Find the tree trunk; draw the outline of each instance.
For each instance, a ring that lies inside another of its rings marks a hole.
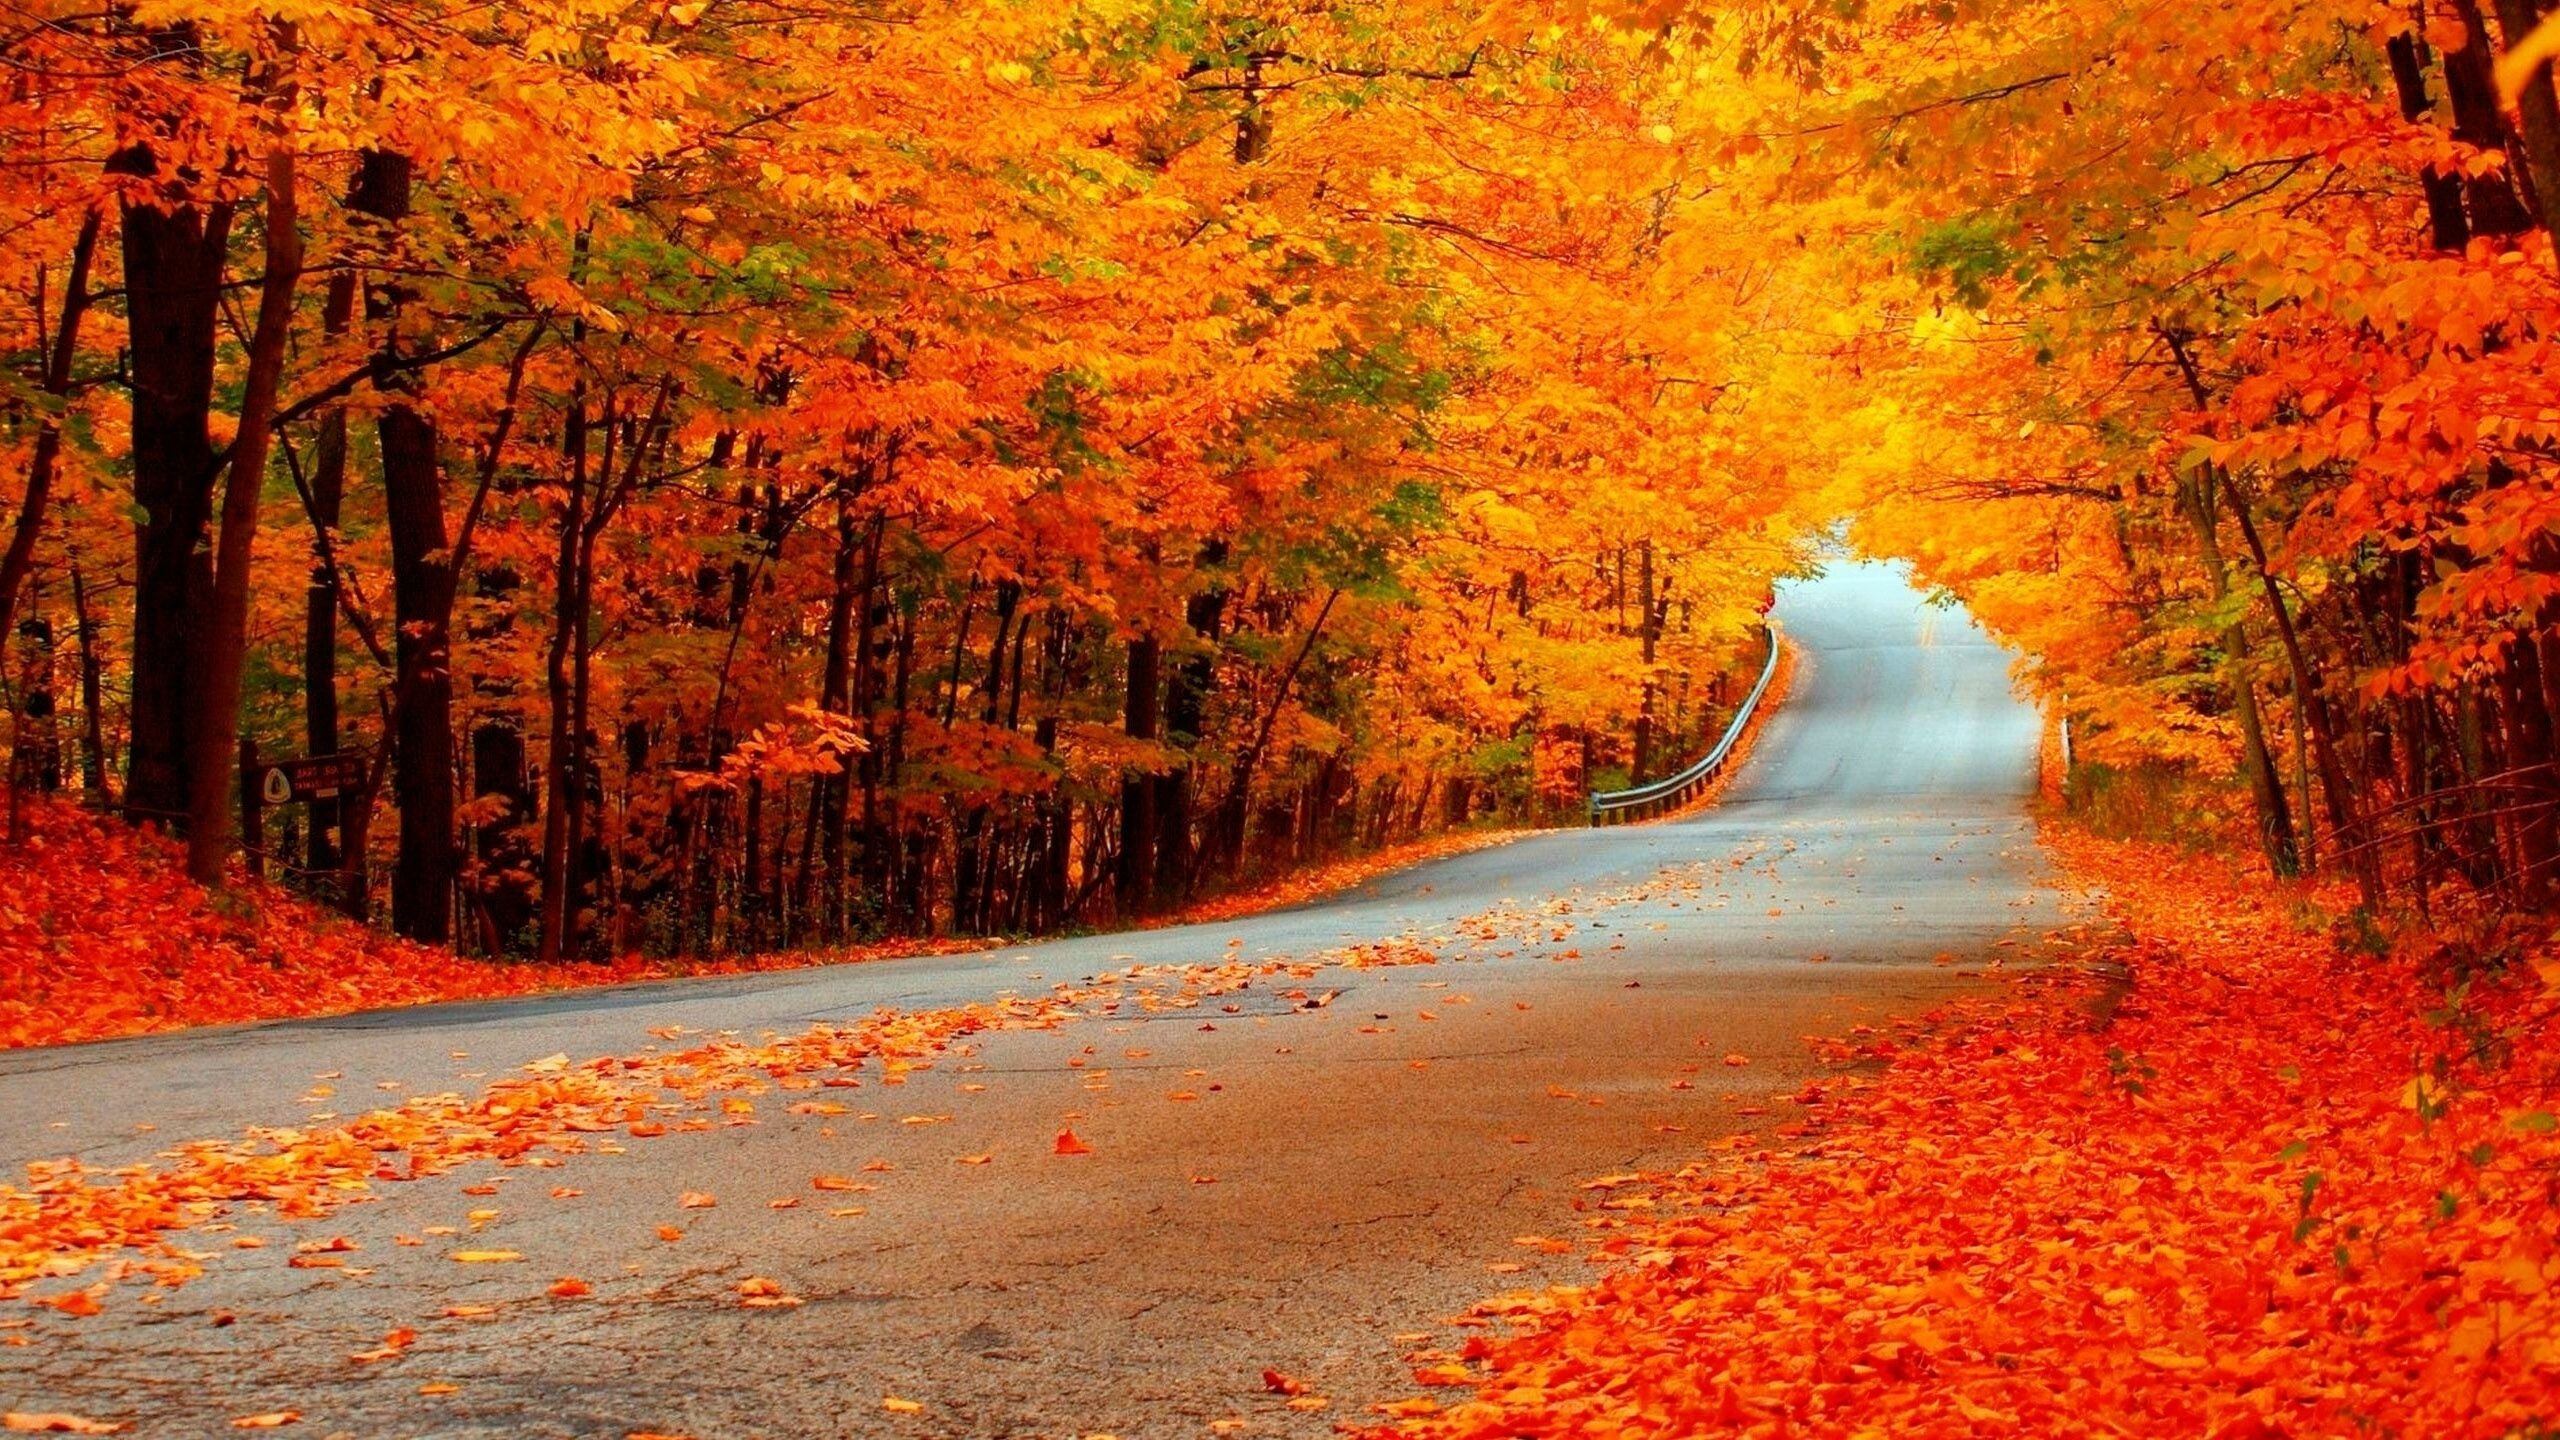
[[[456,575],[444,508],[445,490],[436,424],[403,397],[417,393],[418,377],[397,370],[399,291],[378,285],[367,298],[367,314],[385,327],[372,382],[386,402],[376,424],[392,558],[396,672],[393,735],[393,788],[400,812],[398,855],[392,882],[391,922],[396,934],[436,944],[449,940],[458,857],[453,830],[455,751],[452,722],[451,624]],[[357,210],[394,224],[410,214],[412,165],[405,155],[373,149],[363,154],[351,203]]]
[[[37,543],[44,525],[61,442],[61,416],[49,410],[39,426],[28,468],[27,488],[5,552],[0,554],[0,638],[14,631],[18,599],[32,566]],[[91,300],[88,282],[102,221],[101,212],[93,209],[85,215],[76,237],[65,286],[64,300],[41,381],[42,393],[58,401],[69,392],[80,329]],[[44,299],[40,267],[36,303],[40,314]]]
[[[1228,596],[1225,586],[1212,583],[1195,592],[1186,603],[1186,621],[1192,637],[1186,652],[1166,685],[1165,741],[1184,752],[1182,764],[1159,778],[1157,894],[1163,903],[1177,906],[1190,895],[1198,882],[1200,856],[1208,847],[1195,842],[1193,812],[1201,786],[1200,733],[1216,675],[1217,649]],[[1224,564],[1229,550],[1225,541],[1212,538],[1199,549],[1196,568],[1207,571]]]
[[[1151,906],[1157,838],[1155,775],[1133,772],[1123,780],[1117,873],[1117,904],[1123,917],[1143,914]],[[1133,741],[1154,742],[1159,736],[1161,644],[1154,637],[1141,635],[1132,638],[1128,643],[1123,732]]]
[[[2379,910],[2382,898],[2378,856],[2368,844],[2354,788],[2339,757],[2334,725],[2324,696],[2310,668],[2289,609],[2269,567],[2268,556],[2246,502],[2226,473],[2208,466],[2208,482],[2217,481],[2232,510],[2257,571],[2288,662],[2336,840],[2357,879],[2362,901],[2368,910]]]
[[[303,655],[306,747],[312,755],[335,753],[343,744],[337,685],[337,617],[342,583],[331,533],[341,524],[347,465],[347,411],[343,405],[332,405],[322,416],[315,446],[309,496],[312,523],[322,534],[315,539],[310,581],[306,593]],[[336,870],[345,818],[352,796],[315,798],[310,804],[307,867],[317,875]],[[356,272],[351,267],[332,274],[323,310],[323,334],[331,341],[343,336],[351,326],[358,287]]]
[[[1657,693],[1654,673],[1663,618],[1657,606],[1653,545],[1649,539],[1639,543],[1639,580],[1638,584],[1640,659],[1643,670],[1640,708],[1634,732],[1629,783],[1641,784],[1652,771]]]
[[[2281,878],[2299,874],[2301,862],[2291,814],[2279,774],[2270,755],[2249,669],[2250,649],[2244,627],[2235,619],[2221,632],[2235,720],[2241,732],[2243,769],[2257,812],[2261,843],[2272,871]],[[2188,514],[2216,607],[2226,605],[2230,590],[2228,572],[2220,547],[2209,481],[2191,476],[2181,480],[2181,507]]]
[[[82,712],[82,742],[83,786],[92,805],[109,803],[106,755],[102,727],[102,665],[97,646],[97,627],[89,602],[84,573],[75,551],[69,566],[79,666]]]
[[[120,211],[131,391],[130,453],[136,509],[133,635],[125,812],[132,821],[176,824],[186,817],[190,793],[185,718],[200,701],[197,650],[202,620],[210,611],[213,583],[211,552],[204,546],[216,462],[209,427],[215,363],[216,320],[233,208],[230,203],[192,204],[180,182],[167,208],[128,199]],[[119,175],[158,178],[159,162],[147,144],[119,151],[107,167]]]
[[[2476,0],[2452,0],[2466,35],[2466,45],[2445,54],[2443,62],[2456,139],[2481,149],[2514,158],[2494,87],[2492,42]],[[2478,235],[2510,236],[2531,228],[2533,221],[2511,177],[2516,167],[2509,170],[2467,177],[2464,184],[2472,231]]]
[[[573,397],[565,423],[563,474],[566,488],[556,547],[553,622],[545,659],[548,724],[544,814],[540,865],[538,963],[557,963],[563,951],[569,905],[569,816],[577,741],[574,735],[573,649],[585,619],[580,541],[586,526],[588,491],[587,419],[583,394]],[[609,430],[612,423],[612,395],[608,393],[602,423]]]
[[[2552,207],[2560,204],[2560,97],[2555,97],[2551,68],[2548,62],[2535,66],[2525,79],[2515,98],[2520,137],[2530,184],[2529,200],[2545,229],[2552,228]],[[2518,47],[2539,26],[2542,7],[2538,0],[2494,0],[2507,49]]]
[[[2401,117],[2412,124],[2423,122],[2432,110],[2424,73],[2431,54],[2423,39],[2414,30],[2392,37],[2386,48]],[[2462,184],[2460,176],[2430,169],[2420,177],[2428,211],[2432,244],[2440,251],[2460,253],[2468,243],[2469,227],[2461,206]]]
[[[277,134],[267,158],[264,271],[236,433],[229,450],[201,690],[190,724],[188,871],[199,884],[220,883],[232,841],[232,760],[238,749],[253,553],[276,406],[302,264],[295,155],[289,135]],[[291,27],[279,24],[280,49],[291,50]]]
[[[1267,750],[1279,716],[1300,673],[1342,593],[1338,587],[1330,590],[1304,639],[1280,677],[1274,695],[1262,715],[1254,737],[1233,762],[1228,790],[1221,800],[1219,829],[1222,837],[1222,858],[1230,879],[1242,874],[1249,828],[1249,794],[1255,771]]]

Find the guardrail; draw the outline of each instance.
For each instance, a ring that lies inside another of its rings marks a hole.
[[[1598,825],[1643,818],[1648,812],[1679,807],[1720,774],[1775,675],[1779,656],[1779,638],[1774,626],[1763,625],[1769,651],[1760,674],[1718,742],[1705,757],[1674,775],[1624,790],[1592,793],[1589,800],[1589,824]]]

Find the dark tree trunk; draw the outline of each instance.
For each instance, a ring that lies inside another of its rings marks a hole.
[[[2492,70],[2493,45],[2476,0],[2454,0],[2454,8],[2465,29],[2468,42],[2460,49],[2447,52],[2443,61],[2455,138],[2481,149],[2513,156],[2497,98]],[[2532,218],[2510,177],[2516,167],[2509,170],[2467,177],[2464,186],[2472,232],[2484,236],[2510,236],[2532,228]]]
[[[400,811],[398,859],[393,874],[391,919],[396,934],[437,944],[449,940],[456,865],[453,824],[455,786],[450,631],[454,586],[435,427],[410,405],[386,407],[378,423],[392,551],[397,663],[393,787]]]
[[[1155,776],[1134,772],[1123,780],[1117,873],[1117,903],[1122,916],[1145,914],[1152,902],[1157,827]],[[1159,737],[1161,643],[1149,636],[1138,636],[1128,643],[1123,732],[1133,741],[1153,742]]]
[[[26,490],[4,554],[0,552],[0,638],[13,632],[19,595],[32,568],[37,542],[44,525],[62,436],[59,416],[49,410],[39,426],[28,467]],[[69,393],[80,330],[91,299],[89,279],[101,225],[101,212],[92,209],[84,218],[76,237],[65,285],[64,299],[41,377],[41,390],[56,399]],[[44,272],[39,267],[35,303],[42,318]]]
[[[107,761],[102,726],[102,665],[97,642],[97,627],[89,601],[83,570],[75,553],[69,566],[77,641],[82,713],[82,749],[83,785],[92,804],[108,803]]]
[[[165,208],[128,201],[120,211],[131,390],[131,457],[136,518],[134,614],[125,809],[129,819],[175,825],[184,820],[190,796],[186,720],[197,700],[199,630],[211,607],[213,572],[206,536],[214,477],[214,451],[209,430],[221,281],[233,211],[230,203],[175,203]],[[124,176],[155,177],[159,164],[147,145],[119,151],[108,169]]]
[[[1201,847],[1195,842],[1193,812],[1202,770],[1199,744],[1209,698],[1216,675],[1217,647],[1228,597],[1225,587],[1211,583],[1186,601],[1186,621],[1192,637],[1186,653],[1174,668],[1166,687],[1165,740],[1184,753],[1182,763],[1159,778],[1157,895],[1161,904],[1176,907],[1189,897],[1199,880]],[[1228,548],[1223,540],[1211,540],[1200,547],[1198,567],[1206,571],[1225,563]]]
[[[2398,103],[2404,120],[2414,123],[2423,121],[2433,109],[2425,81],[2425,68],[2431,57],[2424,40],[2413,30],[2391,38],[2386,48]],[[2440,251],[2459,252],[2468,244],[2469,227],[2462,208],[2462,178],[2430,168],[2420,179],[2428,211],[2432,244]]]
[[[303,648],[305,732],[308,754],[333,754],[343,745],[337,681],[337,626],[341,581],[332,540],[316,539],[305,603]],[[347,465],[347,415],[344,406],[331,406],[320,421],[309,488],[311,522],[322,531],[334,532],[341,524]],[[332,873],[338,866],[347,797],[331,796],[310,801],[306,864],[315,875]],[[351,326],[358,282],[353,270],[341,270],[332,277],[324,306],[323,332],[334,340]]]
[[[1649,539],[1639,543],[1638,626],[1643,673],[1640,707],[1634,731],[1630,773],[1630,783],[1642,783],[1654,769],[1657,692],[1654,672],[1664,616],[1662,608],[1657,603],[1653,545]]]

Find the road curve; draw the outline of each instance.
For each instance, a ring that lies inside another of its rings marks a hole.
[[[268,1249],[215,1252],[202,1277],[145,1305],[129,1284],[86,1321],[32,1310],[31,1345],[0,1349],[0,1409],[65,1410],[136,1422],[135,1435],[207,1436],[235,1415],[294,1408],[308,1435],[473,1437],[1208,1436],[1210,1420],[1242,1418],[1250,1435],[1316,1435],[1411,1387],[1401,1356],[1484,1293],[1581,1275],[1583,1261],[1515,1244],[1516,1236],[1576,1236],[1579,1181],[1603,1172],[1681,1164],[1724,1134],[1783,1121],[1760,1103],[1820,1072],[1801,1038],[1917,1011],[1967,985],[1977,961],[2027,951],[2058,919],[2032,844],[2036,715],[2011,693],[2007,657],[1959,610],[1929,606],[1891,566],[1843,561],[1782,589],[1778,614],[1802,661],[1794,688],[1721,807],[1665,824],[1547,833],[1387,876],[1344,896],[1244,920],[945,957],[258,1026],[0,1055],[0,1165],[77,1153],[97,1165],[143,1161],[177,1139],[304,1122],[320,1074],[345,1098],[469,1089],[545,1054],[637,1054],[667,1025],[758,1033],[1043,989],[1125,963],[1314,955],[1345,943],[1414,936],[1441,950],[1440,965],[1329,971],[1310,987],[1343,992],[1323,1010],[1297,1011],[1264,988],[1225,1009],[1097,1018],[1056,1031],[993,1034],[894,1091],[855,1090],[882,1118],[790,1116],[769,1102],[754,1124],[672,1136],[530,1172],[482,1166],[381,1190],[314,1229],[250,1211],[233,1218]],[[400,1246],[479,1207],[499,1211],[468,1242],[522,1252],[522,1265],[452,1265],[441,1241]],[[346,1234],[356,1270],[288,1269],[288,1241]],[[803,1203],[816,1173],[864,1174],[862,1215]],[[791,1309],[741,1309],[736,1283],[764,1275],[808,1302]],[[1330,1407],[1293,1411],[1259,1381],[1266,1367],[1304,1380]],[[398,1357],[360,1365],[344,1358],[403,1326],[420,1334]],[[1059,1125],[1070,1122],[1095,1153],[1052,1155]],[[547,1298],[555,1276],[589,1281],[591,1298]],[[496,1307],[484,1318],[445,1318],[455,1300]],[[683,1191],[715,1193],[715,1209],[680,1210]]]

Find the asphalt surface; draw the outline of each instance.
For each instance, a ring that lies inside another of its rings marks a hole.
[[[1699,1160],[1723,1137],[1800,1119],[1787,1096],[1827,1070],[1804,1042],[1923,1010],[2027,962],[2061,917],[2033,844],[2036,714],[2011,693],[2008,660],[1960,611],[1929,606],[1889,567],[1846,562],[1783,590],[1778,613],[1801,658],[1794,689],[1721,806],[1672,823],[1543,834],[1393,874],[1343,896],[1249,919],[980,953],[211,1031],[0,1055],[0,1168],[71,1154],[97,1165],[145,1162],[178,1140],[302,1123],[406,1094],[475,1089],[539,1057],[641,1054],[671,1025],[755,1035],[1046,989],[1127,964],[1315,955],[1346,943],[1412,937],[1440,950],[1439,965],[1327,971],[1306,988],[1342,992],[1321,1010],[1286,1003],[1271,984],[1194,1009],[1093,1018],[1052,1031],[986,1034],[890,1091],[873,1074],[841,1117],[783,1112],[518,1170],[481,1162],[440,1178],[391,1184],[321,1222],[288,1222],[247,1204],[201,1241],[207,1273],[178,1289],[123,1285],[87,1320],[30,1307],[0,1355],[0,1409],[82,1412],[154,1437],[229,1434],[234,1416],[299,1410],[290,1434],[435,1437],[1316,1436],[1414,1388],[1405,1356],[1462,1340],[1447,1320],[1487,1294],[1586,1275],[1585,1259],[1516,1242],[1580,1236],[1593,1176]],[[344,1270],[289,1269],[293,1243],[330,1234],[356,1243]],[[737,1283],[758,1275],[807,1303],[744,1309]],[[1266,1368],[1297,1379],[1327,1406],[1293,1410],[1261,1381]],[[847,1197],[812,1194],[812,1175],[857,1174],[877,1188]],[[517,1264],[454,1265],[457,1243],[519,1251]],[[419,1337],[396,1357],[350,1361],[402,1326]],[[545,1293],[563,1275],[592,1284],[584,1299]],[[1068,1124],[1094,1153],[1051,1153]]]

